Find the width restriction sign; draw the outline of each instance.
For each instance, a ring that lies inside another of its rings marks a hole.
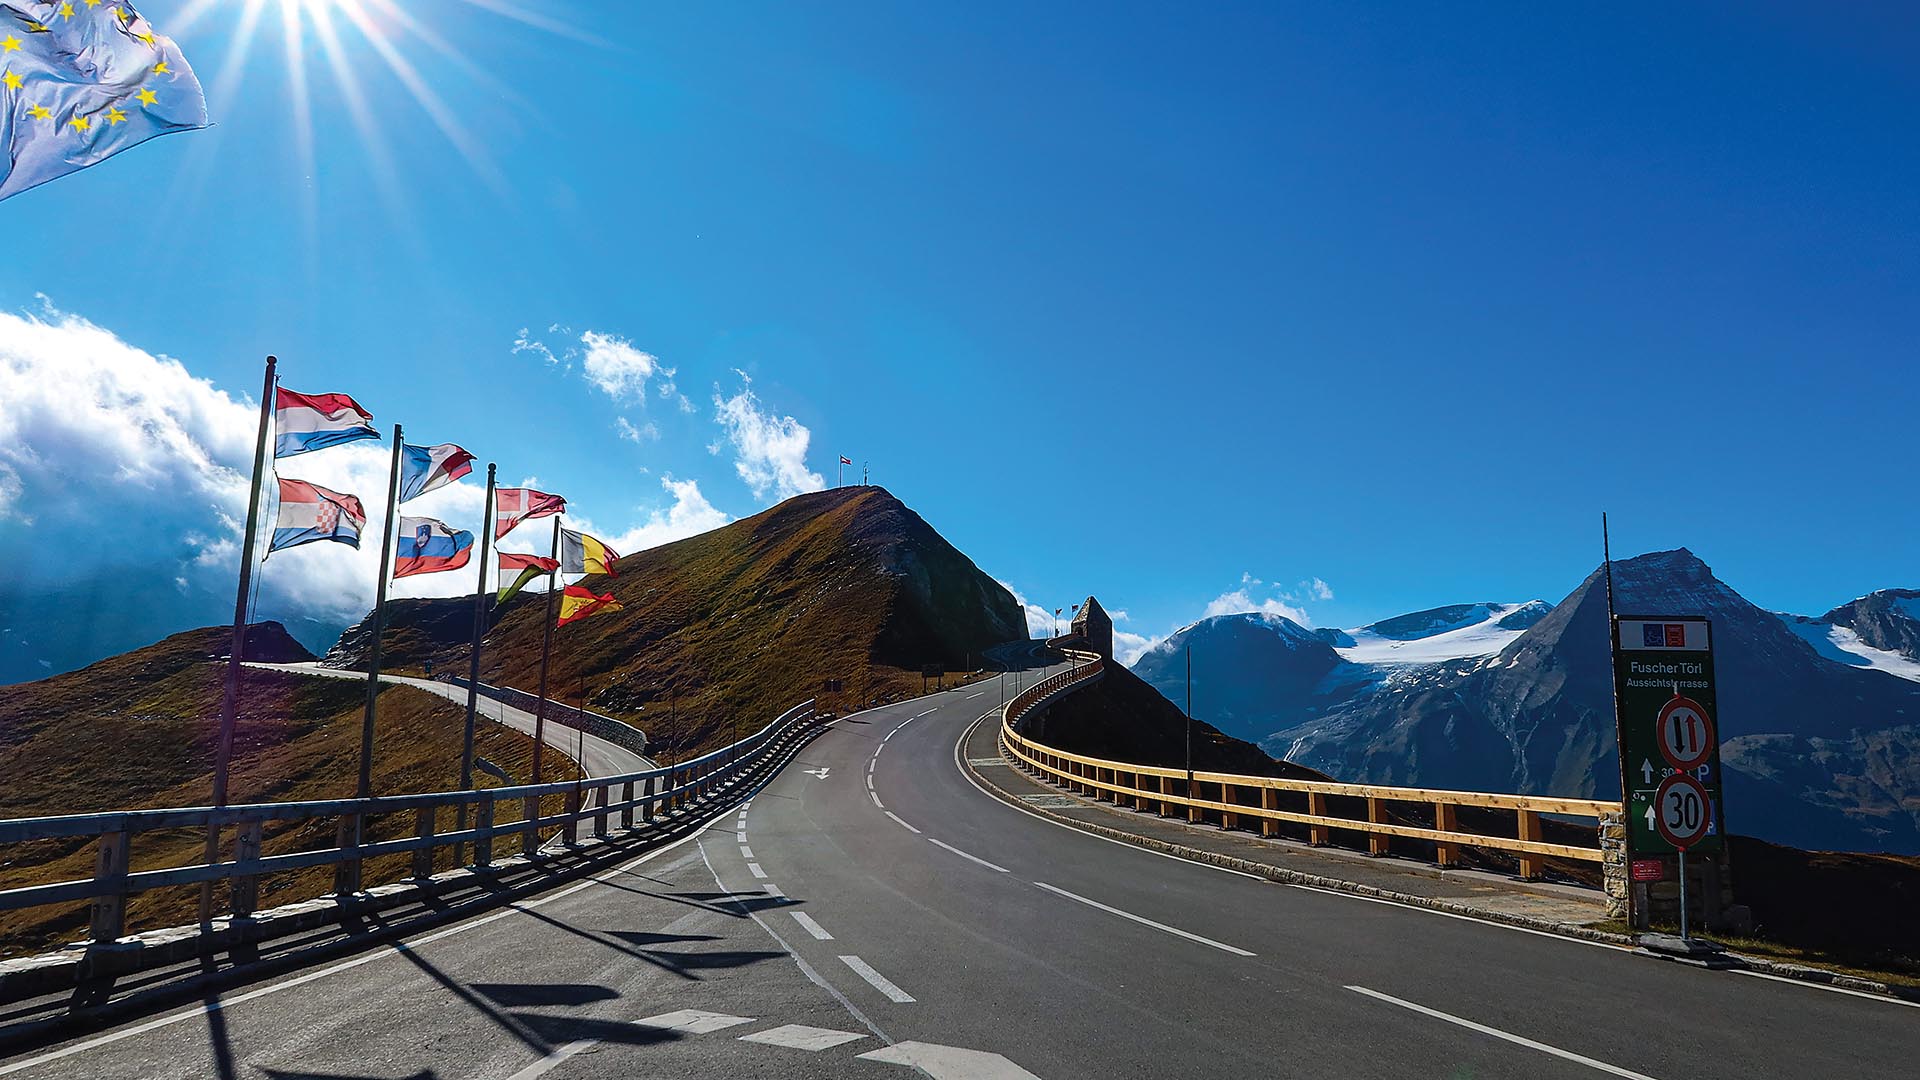
[[[1634,856],[1718,850],[1724,829],[1716,713],[1717,705],[1710,620],[1695,616],[1621,616],[1615,617],[1613,645],[1615,693],[1625,779],[1629,853]]]

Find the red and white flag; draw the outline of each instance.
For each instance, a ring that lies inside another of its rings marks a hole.
[[[502,537],[523,521],[564,512],[566,504],[564,498],[527,488],[501,488],[496,490],[495,523],[495,539]]]
[[[854,463],[847,457],[842,454],[839,458],[840,465],[851,466]]]

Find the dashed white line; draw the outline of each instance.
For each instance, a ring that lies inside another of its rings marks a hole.
[[[590,1039],[572,1042],[565,1044],[510,1076],[507,1080],[534,1080],[550,1071],[573,1056],[598,1044],[599,1040]]]
[[[1632,1080],[1654,1080],[1649,1076],[1472,1021],[1357,985],[1347,985],[1348,990],[1518,1045],[1581,1064],[1600,1071]]]
[[[896,1003],[913,1003],[915,999],[885,977],[856,955],[843,955],[838,958],[852,970],[885,996]]]
[[[884,739],[881,744],[875,749],[873,757],[876,759],[884,748]]]
[[[763,889],[767,895],[781,899],[786,899],[786,894],[774,883],[768,882],[763,885]]]
[[[762,867],[756,862],[748,862],[747,867],[750,873],[757,879],[766,879],[768,876]]]
[[[921,833],[921,830],[910,824],[891,811],[884,811],[884,813],[898,824],[916,834]]]
[[[743,859],[751,860],[755,857],[750,847],[743,844],[739,847]]]
[[[885,809],[884,805],[879,799],[874,791],[869,788],[869,795],[875,806],[884,810]]]
[[[744,844],[747,839],[747,836],[744,830],[735,832],[737,841]]]
[[[877,754],[876,757],[869,762],[869,767],[868,772],[870,776],[874,771],[877,764]]]
[[[795,921],[804,929],[817,940],[833,940],[833,936],[816,921],[804,911],[796,910],[790,912]]]
[[[1116,908],[1036,880],[1035,886],[1106,912],[1161,931],[1243,957],[1253,957],[1254,953]]]
[[[1005,868],[964,851],[933,837],[927,837],[930,842],[952,853],[995,871],[1003,873],[1010,872]]]
[[[871,791],[874,790],[873,774],[870,772],[865,779],[867,789]]]

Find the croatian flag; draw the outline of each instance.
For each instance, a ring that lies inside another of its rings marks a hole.
[[[398,501],[404,502],[455,481],[471,472],[474,456],[455,444],[442,444],[430,447],[421,447],[403,443],[401,458],[401,484]]]
[[[372,414],[364,410],[349,395],[333,393],[308,395],[277,387],[275,421],[275,457],[285,457],[364,439],[378,439],[379,435],[372,425]]]
[[[355,496],[338,493],[309,482],[289,479],[278,479],[280,500],[275,528],[268,552],[285,549],[316,541],[332,540],[358,548],[360,532],[365,526],[366,516],[360,500]]]
[[[418,574],[454,570],[467,564],[474,538],[471,532],[453,530],[443,522],[433,518],[401,516],[394,578]]]

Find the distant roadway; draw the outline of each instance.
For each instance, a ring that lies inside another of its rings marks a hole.
[[[1083,834],[988,797],[961,768],[962,738],[1000,704],[1001,687],[991,681],[842,718],[738,812],[729,809],[695,835],[598,877],[317,970],[273,979],[9,1059],[0,1076],[351,1078],[877,1077],[922,1075],[969,1080],[1153,1077],[1783,1078],[1912,1077],[1920,1054],[1920,1007],[1771,977],[1690,968],[1599,945],[1338,893],[1275,884]]]

